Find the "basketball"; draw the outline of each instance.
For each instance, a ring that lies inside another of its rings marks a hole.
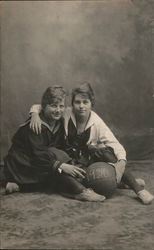
[[[107,163],[103,162],[97,162],[92,164],[88,167],[85,182],[86,180],[86,186],[91,188],[96,192],[99,194],[103,195],[106,197],[107,197],[111,196],[116,189],[117,185],[116,180],[116,173],[114,167]]]

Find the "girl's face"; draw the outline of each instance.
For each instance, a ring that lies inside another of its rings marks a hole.
[[[74,99],[73,104],[73,110],[75,115],[79,117],[89,117],[89,115],[91,111],[92,106],[91,102],[89,98],[80,94],[77,94]]]
[[[58,120],[62,117],[65,107],[65,101],[64,99],[60,101],[59,101],[49,104],[47,104],[44,110],[44,115],[46,119],[50,121],[54,120]]]

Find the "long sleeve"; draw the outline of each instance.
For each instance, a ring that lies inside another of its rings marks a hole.
[[[118,160],[126,160],[126,152],[124,148],[119,142],[116,138],[111,131],[103,121],[99,123],[99,142],[104,144],[105,146],[110,147],[114,150],[114,154],[115,154]]]
[[[42,125],[42,133],[38,135],[33,132],[30,128],[28,122],[20,127],[13,137],[12,142],[11,148],[9,150],[8,154],[5,158],[5,175],[7,180],[15,182],[21,184],[35,184],[43,181],[50,176],[56,174],[58,168],[63,162],[67,163],[70,159],[66,153],[59,149],[60,142],[62,141],[63,136],[62,132],[64,127],[60,127],[58,131],[53,135],[50,130],[46,127]]]
[[[52,172],[54,173],[58,167],[62,164],[57,158],[56,154],[51,151],[53,150],[50,150],[50,146],[47,145],[47,139],[46,130],[43,130],[41,134],[38,135],[33,132],[34,131],[29,130],[28,137],[31,149],[31,163],[34,167],[35,166],[41,170],[41,168],[43,172],[45,170],[48,172]]]

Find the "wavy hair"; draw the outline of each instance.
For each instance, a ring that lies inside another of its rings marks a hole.
[[[87,98],[88,96],[88,100],[89,98],[93,107],[95,103],[95,99],[94,92],[90,84],[91,83],[85,82],[83,83],[77,87],[72,90],[72,106],[76,95],[81,94],[79,95],[83,95],[82,96]]]
[[[55,86],[49,87],[46,89],[42,97],[41,103],[43,110],[46,106],[46,105],[61,101],[66,97],[66,91],[62,86],[56,85]]]

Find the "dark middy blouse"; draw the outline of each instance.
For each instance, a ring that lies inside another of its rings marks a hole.
[[[101,161],[114,163],[117,162],[117,159],[112,148],[111,147],[99,148],[96,147],[90,148],[88,144],[87,143],[89,140],[91,127],[90,127],[81,133],[79,134],[77,133],[77,129],[71,118],[70,119],[68,123],[68,136],[66,139],[66,151],[73,160],[74,165],[75,164],[80,164],[86,167],[95,162]]]
[[[32,184],[39,183],[45,181],[48,176],[53,176],[55,172],[62,162],[68,162],[70,159],[66,153],[62,150],[64,147],[64,132],[63,121],[61,120],[57,122],[55,129],[52,133],[49,126],[44,122],[42,124],[42,132],[38,135],[31,130],[29,125],[29,121],[28,121],[18,129],[12,139],[12,145],[7,155],[4,160],[4,170],[6,178],[6,181],[11,181],[15,182],[19,184]]]

